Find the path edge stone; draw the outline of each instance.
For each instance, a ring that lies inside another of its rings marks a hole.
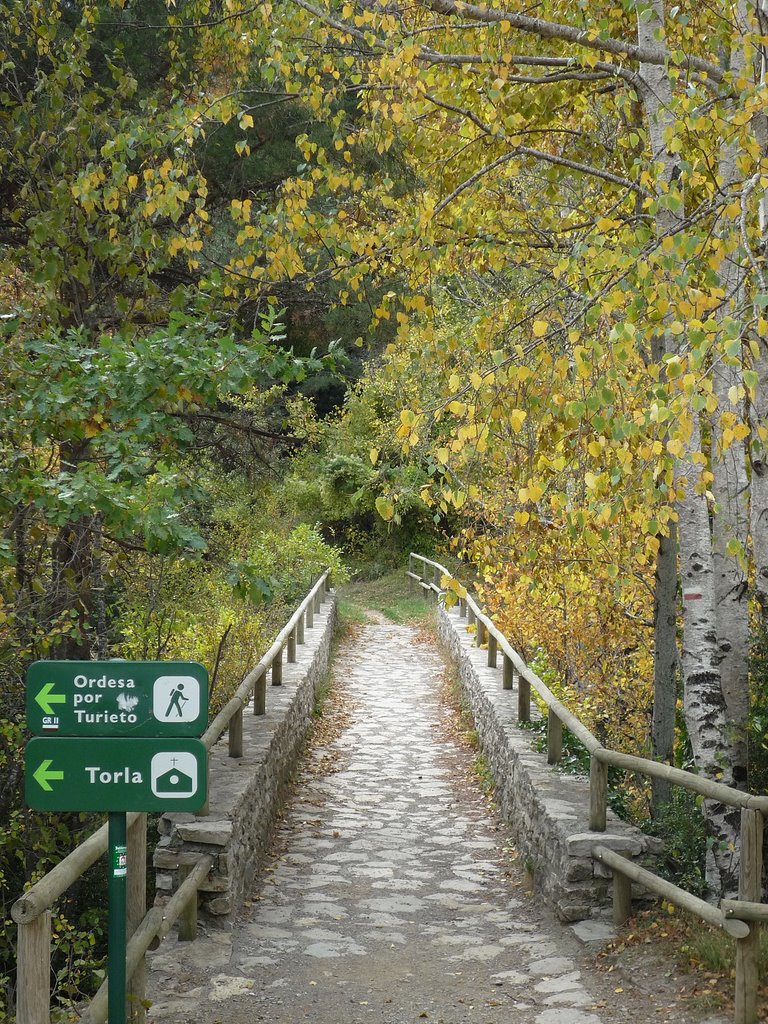
[[[535,890],[542,894],[562,922],[576,922],[592,918],[605,918],[611,903],[612,884],[610,871],[590,856],[591,846],[601,844],[647,866],[661,852],[662,843],[609,812],[605,833],[589,832],[589,781],[557,771],[546,763],[546,756],[533,749],[531,734],[516,723],[517,690],[503,690],[501,669],[487,667],[487,651],[476,647],[474,634],[468,634],[466,620],[460,617],[458,608],[447,609],[441,604],[438,609],[438,640],[456,672],[473,714],[480,750],[495,782],[495,800],[502,815],[511,828],[519,858]],[[633,898],[647,899],[647,892],[633,885]]]
[[[202,817],[187,813],[164,813],[157,824],[161,838],[153,854],[156,888],[155,905],[164,905],[178,887],[184,868],[206,853],[214,857],[214,868],[198,890],[199,906],[203,920],[218,927],[231,928],[257,874],[267,857],[276,816],[286,797],[289,781],[298,763],[310,727],[317,690],[329,670],[332,642],[337,622],[336,594],[331,592],[314,618],[314,627],[305,629],[305,644],[297,646],[297,662],[283,665],[282,686],[267,686],[267,714],[255,717],[250,706],[243,713],[243,758],[229,758],[226,732],[210,752],[209,802],[210,814]]]

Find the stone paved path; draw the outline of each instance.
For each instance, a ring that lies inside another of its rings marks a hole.
[[[316,1022],[320,1024],[402,1024],[424,1020],[447,1024],[634,1024],[671,1019],[645,997],[623,995],[621,982],[593,970],[571,931],[552,921],[522,886],[522,874],[505,853],[506,832],[490,813],[468,765],[468,753],[450,740],[437,690],[444,667],[436,651],[406,627],[371,624],[338,654],[334,672],[351,702],[352,724],[326,749],[316,749],[297,796],[278,829],[277,858],[232,932],[212,933],[192,944],[164,946],[151,960],[152,1021],[236,1024]]]

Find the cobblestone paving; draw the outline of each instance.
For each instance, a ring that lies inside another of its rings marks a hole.
[[[621,984],[594,969],[570,929],[557,925],[525,890],[521,871],[504,852],[506,836],[471,777],[467,754],[450,739],[437,690],[444,668],[437,651],[404,626],[368,625],[339,654],[334,671],[352,703],[352,723],[328,749],[319,749],[278,829],[276,859],[232,932],[213,932],[191,944],[163,946],[151,960],[152,1021],[236,1024],[266,1020],[278,1024],[308,1020],[322,1024],[404,1024],[424,1019],[447,1024],[633,1024],[674,1019],[646,995],[625,996]],[[327,774],[316,771],[319,763],[331,766]]]

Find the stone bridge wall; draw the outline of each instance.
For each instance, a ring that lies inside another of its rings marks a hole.
[[[599,915],[611,898],[611,872],[593,860],[589,851],[598,843],[639,861],[658,851],[660,843],[609,813],[606,833],[589,832],[589,781],[560,772],[546,763],[546,754],[534,751],[531,733],[517,725],[517,690],[502,690],[502,669],[487,667],[487,651],[476,648],[474,634],[467,633],[466,620],[459,617],[458,607],[447,611],[441,607],[439,614],[439,633],[441,642],[458,669],[460,681],[472,708],[482,754],[495,780],[497,804],[511,826],[520,857],[533,878],[534,885],[554,908],[561,920],[576,921]],[[497,663],[502,664],[501,651]]]
[[[313,628],[305,628],[305,643],[297,646],[297,663],[284,665],[282,686],[267,685],[267,714],[255,717],[248,706],[243,713],[243,758],[229,758],[226,733],[212,749],[210,759],[209,816],[199,817],[189,813],[164,813],[159,822],[160,839],[153,860],[156,871],[156,902],[162,903],[177,889],[183,868],[204,853],[214,856],[214,869],[199,890],[201,911],[230,926],[267,854],[273,823],[310,725],[317,687],[328,670],[331,641],[336,619],[335,596],[326,594],[320,613],[315,612]]]

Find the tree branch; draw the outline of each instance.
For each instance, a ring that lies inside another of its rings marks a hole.
[[[526,147],[518,147],[517,152],[525,155],[557,165],[569,168],[575,171],[599,178],[631,190],[643,196],[650,197],[651,193],[644,189],[638,183],[606,170]]]
[[[572,57],[544,57],[521,55],[514,55],[509,63],[513,65],[564,68],[562,75],[539,76],[510,76],[508,80],[517,84],[544,84],[566,80],[593,81],[608,76],[620,77],[634,85],[636,77],[635,71],[603,61],[596,62],[588,71],[578,69],[578,60]],[[373,48],[392,53],[396,49],[390,41],[384,40],[336,18],[307,0],[290,0],[297,6],[312,14],[328,26],[357,40],[369,51]],[[419,62],[452,66],[496,64],[502,63],[499,59],[487,54],[454,54],[444,53],[422,46],[416,58]],[[504,20],[500,19],[483,19],[474,27],[479,27],[491,20]],[[705,70],[709,75],[715,66],[703,62],[706,66]],[[405,37],[412,37],[415,32],[406,32]],[[466,28],[470,26],[461,24],[456,28]],[[593,48],[607,49],[601,45]],[[721,74],[717,80],[723,79]]]
[[[155,24],[143,22],[108,21],[98,23],[105,27],[123,29],[144,29],[173,32],[215,27],[243,17],[260,9],[262,3],[257,3],[253,5],[206,22],[187,22],[176,25],[172,24]]]
[[[494,133],[490,126],[484,122],[472,111],[466,108],[460,107],[438,99],[425,91],[424,95],[426,99],[436,106],[451,111],[469,119],[487,135],[493,137]]]
[[[486,8],[459,0],[420,0],[421,5],[435,12],[448,16],[468,16],[487,24],[508,22],[511,27],[544,39],[554,39],[628,58],[637,62],[660,65],[665,64],[668,57],[666,48],[649,50],[623,40],[612,38],[603,38],[589,30],[579,29],[566,24],[551,22],[499,8]],[[696,56],[688,55],[686,63],[689,67],[706,74],[715,81],[723,82],[723,71],[719,66]]]
[[[519,156],[528,156],[534,159],[541,160],[601,179],[628,189],[646,197],[651,195],[637,183],[609,171],[526,147],[520,146],[507,153],[481,168],[464,181],[437,205],[434,212],[435,217],[465,190],[469,188],[488,173],[507,162]]]
[[[240,422],[232,418],[220,414],[197,412],[186,413],[180,412],[173,412],[169,414],[175,418],[191,420],[203,420],[217,423],[232,429],[237,430],[250,436],[256,436],[291,444],[299,444],[304,443],[305,439],[297,436],[271,431],[256,427],[251,424]]]
[[[434,211],[434,216],[438,215],[456,198],[464,191],[469,188],[489,172],[509,161],[513,159],[517,156],[517,150],[514,150],[493,161],[477,171],[463,182],[438,204]]]

